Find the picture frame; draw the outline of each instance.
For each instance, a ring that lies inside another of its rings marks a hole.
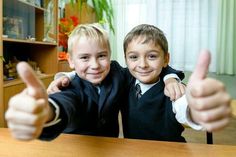
[[[3,34],[6,35],[10,38],[19,39],[23,39],[24,37],[23,38],[24,32],[23,23],[23,19],[20,17],[3,17]]]

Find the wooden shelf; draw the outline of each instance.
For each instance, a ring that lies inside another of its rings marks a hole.
[[[22,43],[30,44],[45,45],[50,45],[55,46],[58,44],[56,43],[48,42],[38,41],[34,41],[19,39],[5,38],[3,36],[2,40],[5,42],[9,42]]]
[[[25,89],[25,85],[21,79],[17,79],[8,81],[3,81],[4,75],[4,68],[9,62],[14,57],[21,61],[30,60],[36,63],[38,68],[46,74],[38,75],[38,78],[41,80],[45,87],[47,87],[53,79],[53,77],[58,70],[57,49],[57,35],[58,29],[57,25],[58,5],[58,0],[44,0],[44,6],[40,7],[34,4],[35,3],[30,3],[25,0],[0,0],[0,31],[1,29],[0,38],[0,56],[4,56],[7,62],[0,61],[0,78],[2,79],[0,82],[0,127],[7,127],[4,117],[5,112],[8,107],[8,102],[11,97],[19,93]],[[14,22],[16,22],[16,28],[10,29],[6,22],[9,19],[13,19]],[[30,34],[37,40],[35,41],[24,39]],[[50,22],[51,26],[49,30],[45,30]],[[18,33],[21,38],[17,39],[11,37],[18,37]],[[42,41],[46,38],[49,41]],[[47,19],[50,18],[50,21]]]
[[[20,79],[13,79],[15,80],[4,81],[4,83],[3,87],[5,88],[6,87],[13,86],[18,84],[22,84],[24,82]],[[44,79],[49,78],[54,76],[54,74],[42,74],[37,76],[39,77],[37,78]]]
[[[36,12],[43,12],[46,10],[44,8],[37,6],[28,2],[26,2],[22,0],[19,0],[17,1],[24,5],[35,8],[36,10]]]

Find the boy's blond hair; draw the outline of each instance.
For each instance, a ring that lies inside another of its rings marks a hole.
[[[87,38],[96,40],[100,45],[107,45],[109,53],[111,52],[110,47],[109,39],[108,37],[108,33],[104,30],[100,24],[96,23],[91,23],[93,24],[81,24],[74,28],[74,29],[71,33],[68,40],[68,51],[71,56],[72,54],[72,49],[75,43],[82,37],[87,37]]]

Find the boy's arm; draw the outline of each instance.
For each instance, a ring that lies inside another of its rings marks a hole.
[[[39,137],[41,133],[45,123],[52,120],[55,115],[52,109],[48,103],[48,97],[45,89],[41,81],[37,78],[32,69],[27,63],[22,62],[17,65],[17,70],[21,78],[27,87],[24,91],[14,96],[10,99],[7,111],[5,117],[9,128],[13,136],[18,139],[23,140],[31,140]]]
[[[175,112],[175,117],[178,122],[186,126],[190,127],[195,130],[204,130],[204,127],[199,124],[195,123],[191,118],[190,116],[190,112],[187,100],[186,99],[186,95],[183,95],[182,97],[173,102],[172,103],[172,107],[174,114]]]
[[[70,71],[72,72],[61,72],[57,73],[54,77],[54,79],[49,85],[47,89],[47,93],[50,94],[57,93],[55,92],[60,92],[63,87],[67,87],[70,83],[71,80],[73,80],[76,74],[75,71]]]
[[[188,83],[186,96],[179,99],[173,103],[173,112],[176,113],[176,119],[181,123],[189,126],[197,130],[206,130],[210,132],[219,130],[225,127],[229,122],[231,116],[230,101],[230,96],[226,91],[224,85],[219,81],[214,79],[206,78],[207,73],[210,60],[210,54],[207,52],[202,52],[198,60],[198,63],[193,73],[190,78]],[[188,103],[186,100],[187,97]]]
[[[206,130],[210,132],[222,129],[227,125],[228,125],[231,115],[230,101],[231,99],[230,95],[226,92],[225,87],[220,81],[210,78],[206,78],[207,73],[210,62],[210,53],[207,51],[203,51],[200,55],[195,69],[190,78],[187,86],[187,90],[186,94],[189,106],[191,119],[195,122],[206,128]]]
[[[179,80],[183,80],[185,76],[185,73],[184,75],[183,71],[178,70],[174,69],[168,65],[167,67],[163,68],[163,69],[160,76],[164,78],[164,82],[165,80],[165,76],[169,74],[170,74],[174,77],[172,78],[175,78]]]
[[[165,87],[164,92],[167,97],[170,97],[170,100],[173,101],[174,101],[181,97],[185,92],[185,86],[181,81],[183,78],[184,80],[184,73],[181,71],[176,70],[172,68],[169,66],[165,67],[167,68],[163,68],[161,75],[160,75],[163,80],[165,84]]]
[[[76,74],[76,72],[74,71],[70,71],[72,72],[59,72],[55,74],[54,79],[55,80],[62,77],[62,76],[66,76],[67,77],[71,80],[73,80]]]

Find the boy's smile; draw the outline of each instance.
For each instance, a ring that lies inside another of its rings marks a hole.
[[[110,53],[108,48],[106,44],[101,43],[95,39],[91,39],[86,37],[80,37],[75,43],[72,49],[72,56],[69,56],[69,60],[70,66],[71,68],[75,68],[75,70],[79,77],[90,82],[95,85],[97,85],[101,83],[105,78],[109,72],[110,70]]]
[[[168,54],[164,54],[164,52],[159,45],[155,45],[151,40],[147,43],[143,43],[143,42],[145,38],[139,37],[138,38],[134,38],[128,45],[126,52],[126,63],[128,67],[131,74],[137,79],[146,84],[150,84],[154,83],[159,80],[159,76],[162,70],[162,68],[167,66],[168,64],[169,58]]]

